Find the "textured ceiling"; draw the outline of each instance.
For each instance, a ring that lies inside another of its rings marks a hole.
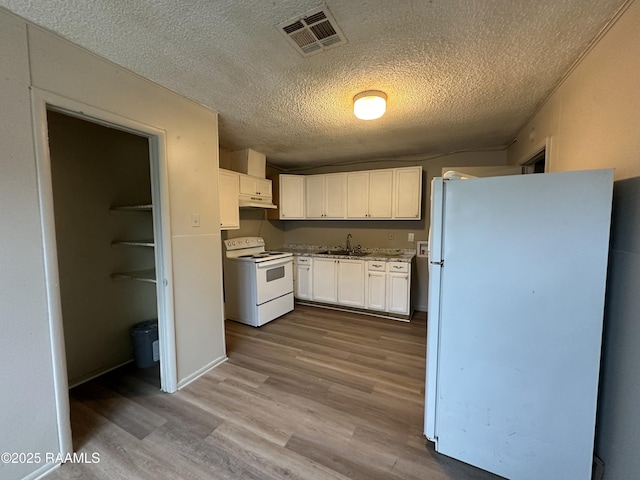
[[[322,5],[319,0],[193,0],[186,2],[175,0],[52,0],[46,1],[0,0],[0,5],[112,61],[215,110],[220,113],[220,146],[230,150],[250,148],[266,153],[269,162],[286,168],[314,164],[325,164],[505,146],[627,0],[367,0],[357,1],[325,0],[349,44],[303,59],[273,26]],[[352,96],[368,89],[382,90],[388,94],[388,112],[378,121],[361,121],[352,116]]]

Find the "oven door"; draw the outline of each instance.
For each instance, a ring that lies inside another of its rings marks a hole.
[[[278,259],[261,262],[256,264],[257,284],[257,304],[259,305],[292,292],[293,292],[292,257]]]

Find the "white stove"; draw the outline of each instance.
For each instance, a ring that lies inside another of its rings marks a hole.
[[[293,272],[292,263],[293,257],[292,253],[266,251],[262,237],[241,237],[224,241],[225,249],[224,269],[225,309],[226,318],[253,326],[258,327],[293,310]]]

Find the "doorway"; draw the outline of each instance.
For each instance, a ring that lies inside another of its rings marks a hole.
[[[531,149],[520,158],[517,164],[521,166],[523,174],[546,173],[551,171],[552,161],[551,155],[553,150],[552,137],[548,136],[533,146],[535,147]]]
[[[53,185],[48,132],[49,128],[48,121],[49,112],[56,112],[108,128],[130,133],[146,139],[148,148],[146,161],[149,166],[152,202],[151,213],[153,227],[154,255],[157,281],[155,285],[157,304],[161,390],[171,393],[177,391],[177,374],[173,304],[170,215],[169,211],[168,170],[165,149],[165,132],[149,125],[96,108],[92,106],[31,86],[32,106],[40,209],[44,251],[44,261],[53,366],[53,371],[60,452],[66,454],[73,451],[70,423],[69,396],[69,379],[67,371],[61,293],[59,286],[59,270],[55,223]]]
[[[523,166],[523,173],[528,174],[546,173],[546,148],[544,148],[537,153],[526,162]]]
[[[155,284],[154,222],[153,218],[149,138],[48,109],[47,118],[60,293],[68,382],[70,388],[129,362],[132,357],[131,329],[137,322],[158,320],[158,300]],[[159,348],[145,365],[159,359]],[[160,372],[157,368],[157,385],[160,389]]]

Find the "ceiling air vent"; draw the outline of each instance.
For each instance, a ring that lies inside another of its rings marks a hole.
[[[277,25],[276,28],[285,36],[301,55],[306,57],[324,50],[346,44],[347,40],[329,11],[327,5],[320,7],[313,10],[300,17],[295,18]]]

